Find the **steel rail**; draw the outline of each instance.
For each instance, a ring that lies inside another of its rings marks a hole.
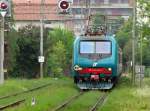
[[[18,100],[9,104],[4,106],[0,106],[0,111],[4,110],[4,109],[16,106],[26,101],[24,100],[26,99],[20,99],[22,100]]]
[[[76,99],[84,93],[82,92],[80,92],[80,93],[74,96],[73,96],[61,104],[53,110],[51,111],[58,111],[64,108],[65,107],[71,102]],[[50,110],[49,109],[49,111],[50,111]]]
[[[95,103],[89,111],[96,111],[97,109],[97,107],[101,107],[108,96],[108,93],[105,93],[101,96],[100,96],[96,103]]]
[[[39,89],[46,87],[52,84],[50,83],[46,84],[30,89],[25,91],[19,92],[12,94],[0,97],[0,100],[8,98],[13,96],[17,96],[22,94],[27,93],[38,90]]]

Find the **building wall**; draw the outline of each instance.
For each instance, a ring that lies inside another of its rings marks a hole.
[[[40,25],[40,21],[16,21],[14,27],[17,31],[18,29],[27,25],[41,26]],[[44,26],[46,28],[64,28],[65,26],[66,25],[62,22],[58,21],[49,21],[49,23],[45,23]]]
[[[73,3],[73,5],[71,7],[72,11],[71,9],[73,15],[76,20],[74,20],[74,27],[75,33],[80,33],[80,31],[84,31],[86,29],[87,21],[86,21],[89,14],[98,14],[96,13],[109,16],[116,16],[117,19],[119,15],[120,16],[128,18],[128,16],[132,16],[133,10],[132,12],[133,8],[133,0],[74,0]]]
[[[73,4],[71,8],[72,8],[72,13],[76,15],[77,14],[86,14],[88,11],[87,7],[88,8],[89,8],[92,14],[93,13],[98,12],[104,14],[111,15],[115,14],[114,15],[118,14],[121,15],[132,15],[132,7],[133,9],[132,2],[134,0],[74,0]],[[88,1],[87,3],[85,2]]]
[[[87,1],[87,3],[91,2],[92,5],[99,5],[99,6],[103,4],[128,4],[132,5],[132,2],[133,0],[73,0],[73,3],[76,4],[85,5],[86,1]]]
[[[48,21],[48,23],[46,22],[45,26],[48,27],[52,28],[57,27],[61,27],[61,28],[65,27],[64,22],[63,24],[64,18],[62,16],[58,15],[58,13],[57,0],[46,0],[44,1],[43,12],[43,16],[42,16],[41,15],[41,0],[12,0],[13,2],[13,7],[14,17],[13,15],[15,22],[16,20],[14,27],[17,29],[26,25],[30,24],[38,26],[40,26],[40,22],[39,22],[41,18],[41,17],[46,21]]]

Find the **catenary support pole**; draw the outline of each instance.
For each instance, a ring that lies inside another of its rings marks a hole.
[[[135,47],[136,37],[135,33],[136,23],[136,0],[134,0],[133,7],[133,21],[132,34],[132,83],[134,86],[135,82]]]
[[[3,84],[4,82],[4,25],[5,19],[6,18],[2,17],[1,22],[1,31],[0,44],[0,84]]]
[[[40,14],[40,57],[43,57],[43,36],[44,30],[43,27],[44,29],[43,25],[44,13],[44,1],[46,0],[41,0]],[[43,78],[43,62],[40,62],[40,78]]]

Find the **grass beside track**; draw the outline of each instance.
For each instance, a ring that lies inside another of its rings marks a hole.
[[[77,94],[79,91],[73,82],[73,80],[68,78],[62,78],[57,80],[53,78],[45,78],[47,79],[37,80],[22,80],[24,81],[18,80],[10,80],[5,82],[5,85],[1,86],[0,87],[1,88],[0,92],[1,96],[2,96],[20,91],[26,90],[35,87],[39,86],[46,83],[52,83],[52,85],[46,87],[29,93],[24,93],[26,94],[16,96],[6,99],[0,100],[0,105],[4,105],[17,100],[20,99],[26,99],[26,101],[18,106],[19,107],[10,108],[4,111],[51,111],[61,104],[65,101],[72,96]],[[150,111],[150,79],[145,79],[144,83],[142,88],[137,87],[133,87],[131,86],[129,78],[123,77],[119,82],[117,86],[113,89],[112,90],[104,104],[103,107],[99,108],[98,111]],[[95,103],[99,97],[103,92],[97,91],[90,91],[86,92],[76,100],[71,102],[70,105],[63,109],[65,111],[88,111]],[[31,101],[34,96],[35,100],[35,105],[33,106],[31,105]]]
[[[42,79],[34,79],[30,80],[24,79],[10,79],[6,80],[4,84],[2,85],[0,85],[0,90],[1,88],[0,93],[0,97],[5,96],[11,94],[18,93],[16,92],[26,91],[26,90],[34,88],[38,86],[43,85],[50,82],[50,78],[46,78]]]
[[[65,100],[73,95],[77,94],[79,91],[76,89],[74,84],[73,83],[72,79],[66,78],[62,78],[57,80],[53,79],[49,79],[49,83],[50,82],[53,84],[49,86],[41,89],[37,91],[35,91],[21,95],[15,96],[17,97],[12,97],[12,99],[17,99],[24,98],[27,100],[24,103],[14,108],[10,108],[5,111],[46,111],[50,110],[50,111],[56,107],[60,104]],[[32,107],[31,103],[33,96],[35,99],[35,105],[33,106]]]
[[[121,78],[120,83],[119,81],[120,85],[119,83],[115,89],[113,89],[113,90],[110,94],[107,101],[101,109],[98,110],[101,111],[150,111],[150,92],[149,94],[150,90],[150,79],[145,79],[143,83],[143,87],[142,88],[136,87],[132,87],[130,82],[128,78]]]
[[[0,91],[0,98],[3,97],[18,93],[29,90],[30,89],[31,89],[44,85],[48,83],[50,83],[50,81],[53,81],[49,78],[45,78],[43,79],[34,79],[30,80],[24,79],[10,79],[6,80],[4,84],[2,85],[0,85],[1,90]],[[0,99],[0,106],[3,106],[11,103],[18,100],[18,97],[16,96],[11,97],[2,99]],[[23,93],[19,99],[22,98],[20,99],[24,99]]]

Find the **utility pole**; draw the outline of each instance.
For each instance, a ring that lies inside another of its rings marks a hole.
[[[3,84],[4,82],[4,23],[5,19],[4,16],[2,16],[1,21],[1,31],[0,44],[0,84]]]
[[[44,31],[43,27],[44,29],[43,25],[44,13],[44,4],[45,0],[41,0],[40,13],[40,54],[39,58],[40,66],[40,78],[43,78],[43,65],[44,61],[43,50],[43,35]]]
[[[143,31],[139,31],[141,32],[140,37],[141,41],[140,39],[141,44],[140,42],[141,51],[139,52],[141,52],[140,57],[141,67],[142,65],[142,61],[143,63],[142,58],[143,54],[142,56],[143,50],[142,51],[143,47],[142,49],[143,43],[142,45],[143,41],[143,36],[142,38],[143,34]],[[142,30],[142,29],[141,28],[141,30]]]
[[[10,17],[11,15],[11,2],[8,0],[0,0],[0,7],[1,21],[1,27],[0,31],[1,29],[0,34],[1,32],[0,37],[0,84],[3,84],[4,82],[4,30],[5,16]]]
[[[141,41],[140,45],[141,49],[139,50],[141,50],[140,59],[141,64],[140,71],[140,89],[142,85],[142,76],[141,78],[142,74],[142,55],[143,51],[142,53],[142,48],[143,36],[142,38],[143,34],[142,28],[139,29],[141,29],[140,34],[140,40],[141,38],[140,43]],[[142,27],[142,26],[141,25],[141,27]]]
[[[136,0],[133,0],[133,20],[132,33],[132,83],[134,86],[135,82],[135,42],[136,40],[135,35],[136,21]]]

